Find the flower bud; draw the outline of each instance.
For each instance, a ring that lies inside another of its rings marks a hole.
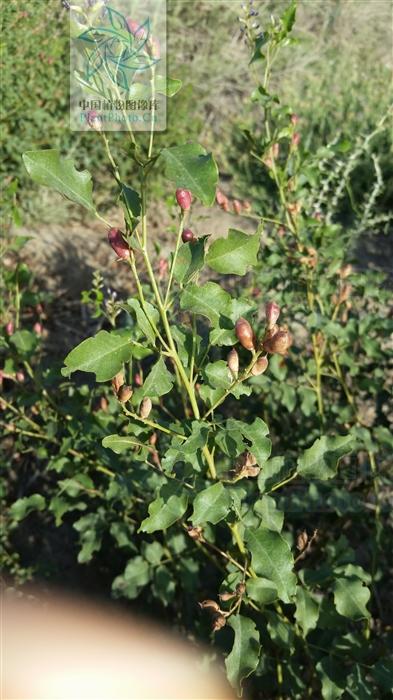
[[[124,239],[120,230],[116,228],[111,228],[108,233],[108,239],[109,243],[116,254],[119,258],[124,259],[128,259],[130,256],[130,248],[128,244]]]
[[[268,338],[264,340],[264,350],[269,353],[274,354],[286,355],[289,348],[292,343],[292,337],[290,333],[286,330],[278,330],[273,336]]]
[[[216,612],[220,612],[220,608],[217,602],[213,600],[208,599],[200,602],[198,604],[201,609],[208,609],[212,610]]]
[[[297,125],[300,119],[299,119],[298,115],[294,114],[292,114],[291,117],[291,123],[295,126]]]
[[[115,393],[117,394],[121,386],[123,386],[125,382],[124,376],[123,372],[119,372],[112,380],[112,386]]]
[[[192,198],[191,192],[190,191],[185,189],[180,188],[176,190],[176,199],[179,206],[183,211],[185,210],[189,210],[191,206]]]
[[[117,397],[120,403],[127,403],[130,399],[132,397],[133,391],[132,387],[127,385],[123,384],[120,388],[117,393]]]
[[[212,627],[212,631],[214,632],[218,631],[223,628],[226,624],[226,620],[225,616],[220,614],[215,617]]]
[[[147,419],[152,409],[152,402],[150,398],[149,397],[145,397],[142,402],[140,408],[140,417],[144,419]]]
[[[299,534],[296,545],[298,550],[300,551],[304,550],[308,543],[308,535],[306,531],[303,531],[303,532]]]
[[[95,130],[96,131],[101,131],[102,129],[102,121],[98,113],[94,110],[91,110],[87,112],[86,120],[91,129]]]
[[[267,356],[261,356],[263,357],[259,357],[255,364],[253,366],[251,370],[251,374],[254,376],[258,376],[264,373],[266,370],[268,366],[268,360]]]
[[[246,588],[245,584],[242,582],[236,585],[236,593],[239,597],[240,596],[244,595]]]
[[[235,332],[236,336],[243,347],[250,351],[255,350],[255,335],[251,326],[249,322],[241,316],[236,323],[235,328]]]
[[[234,200],[233,200],[232,204],[234,212],[238,215],[240,215],[242,211],[242,206],[240,201],[236,199]]]
[[[161,49],[159,39],[155,37],[150,37],[152,38],[148,41],[147,50],[149,54],[152,58],[159,59],[161,54]]]
[[[187,531],[188,534],[193,540],[198,541],[202,539],[202,535],[203,531],[201,527],[197,526],[188,526]]]
[[[267,302],[265,308],[266,317],[267,323],[267,327],[270,331],[275,325],[280,315],[280,307],[274,302]]]
[[[251,208],[251,203],[247,200],[246,200],[242,202],[242,206],[245,211],[250,211],[252,207]]]
[[[189,229],[184,229],[182,233],[182,240],[184,243],[193,242],[195,241],[195,238],[193,232]]]
[[[23,383],[25,380],[25,376],[24,372],[20,370],[16,372],[16,380],[21,383]]]
[[[9,336],[13,335],[14,331],[14,323],[11,321],[7,323],[5,327],[5,333]]]
[[[228,367],[232,374],[235,379],[238,377],[239,369],[239,357],[237,352],[235,348],[232,348],[227,357],[227,361]]]
[[[36,322],[33,327],[33,331],[38,335],[42,335],[43,329],[42,325],[40,322]]]

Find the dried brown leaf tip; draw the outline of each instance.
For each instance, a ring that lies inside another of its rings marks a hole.
[[[255,457],[250,452],[246,451],[239,456],[231,473],[232,476],[237,479],[243,478],[256,477],[260,473],[260,468],[257,464]]]

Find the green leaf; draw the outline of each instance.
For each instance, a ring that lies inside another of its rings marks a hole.
[[[198,286],[194,284],[189,285],[182,293],[180,299],[180,303],[181,309],[205,316],[210,320],[213,326],[217,326],[220,319],[220,315],[228,316],[230,309],[231,297],[221,286],[213,282],[208,282],[202,286]]]
[[[376,696],[375,689],[369,682],[366,677],[366,672],[356,663],[352,672],[347,680],[347,685],[346,690],[349,696],[354,700],[373,700]]]
[[[254,509],[255,513],[262,518],[262,526],[270,530],[281,532],[284,520],[284,513],[278,510],[274,498],[265,495],[259,500],[255,502]]]
[[[102,441],[102,446],[106,448],[110,449],[117,454],[120,454],[127,451],[132,450],[136,447],[139,447],[141,443],[136,440],[133,436],[112,434],[105,437]]]
[[[229,493],[221,482],[219,482],[199,492],[193,503],[193,508],[192,521],[194,525],[197,525],[208,522],[215,524],[224,519],[230,510],[231,502],[231,498]]]
[[[139,193],[126,185],[121,184],[121,190],[120,199],[124,207],[125,211],[129,214],[130,224],[134,218],[139,218],[141,211],[141,199]]]
[[[39,342],[38,338],[36,334],[27,330],[19,330],[14,333],[10,338],[10,342],[16,349],[20,354],[25,355],[31,354],[36,348]]]
[[[274,582],[277,587],[278,595],[284,602],[289,603],[296,592],[296,577],[293,572],[294,562],[293,556],[287,542],[279,533],[261,527],[257,529],[246,529],[244,538],[252,555],[252,565],[256,573]]]
[[[174,380],[173,375],[168,370],[162,357],[160,357],[156,364],[152,368],[145,380],[142,386],[137,389],[134,393],[134,398],[137,403],[145,397],[159,397],[168,393],[172,388]]]
[[[357,620],[370,617],[370,614],[366,608],[366,606],[370,598],[370,591],[358,577],[345,577],[343,578],[336,578],[333,588],[335,605],[336,609],[339,614],[352,619]]]
[[[262,577],[256,578],[249,578],[246,584],[246,593],[252,600],[261,605],[267,605],[278,599],[278,593],[276,585],[271,581]]]
[[[215,271],[222,274],[233,274],[241,276],[245,274],[249,268],[257,264],[257,255],[260,243],[260,234],[258,230],[254,235],[249,235],[234,229],[229,229],[228,236],[226,239],[220,238],[214,241],[211,245],[206,256],[206,264]]]
[[[62,371],[63,376],[69,376],[72,372],[79,371],[90,372],[95,373],[97,382],[103,382],[112,379],[117,373],[121,371],[123,364],[131,359],[133,352],[133,348],[140,345],[131,340],[130,333],[109,332],[103,330],[93,337],[88,338],[81,343],[68,354],[64,361],[65,365]]]
[[[174,277],[179,283],[185,285],[193,279],[194,279],[203,266],[205,259],[205,247],[207,236],[202,236],[192,243],[185,243],[180,246],[174,269]]]
[[[298,471],[304,478],[326,480],[335,476],[339,460],[345,455],[349,454],[353,448],[353,438],[350,434],[345,436],[332,437],[324,436],[317,439],[311,447],[304,451],[303,455],[298,458],[297,467]]]
[[[162,461],[162,466],[165,472],[170,472],[177,462],[183,462],[191,465],[194,469],[199,470],[199,462],[201,450],[206,444],[208,437],[209,429],[209,425],[195,420],[192,424],[192,434],[185,439],[174,437],[171,442],[171,446],[167,450],[165,456]]]
[[[188,503],[188,499],[187,494],[178,495],[174,494],[169,496],[167,501],[161,496],[154,500],[148,507],[149,516],[143,520],[138,531],[140,532],[152,533],[161,530],[165,530],[182,517],[186,511]]]
[[[73,527],[80,533],[80,539],[82,546],[78,556],[78,563],[87,563],[92,559],[93,553],[100,549],[105,526],[104,511],[100,508],[97,513],[90,513],[84,516],[74,523]]]
[[[296,596],[296,607],[295,618],[298,624],[303,630],[304,638],[308,633],[308,632],[316,627],[319,615],[319,605],[305,588],[298,586]]]
[[[293,649],[294,645],[295,637],[294,631],[292,625],[288,622],[284,620],[276,613],[272,611],[265,611],[265,614],[268,620],[267,629],[272,641],[278,646],[282,648],[287,652]]]
[[[243,679],[247,677],[256,670],[258,664],[261,649],[258,630],[256,628],[255,624],[251,619],[238,615],[234,615],[228,620],[228,624],[234,631],[234,641],[232,649],[225,661],[228,679],[232,686],[241,691]]]
[[[346,675],[340,660],[336,661],[329,656],[325,656],[316,664],[316,670],[320,678],[322,685],[322,696],[323,700],[338,700],[343,694],[346,687]]]
[[[92,212],[95,212],[95,208],[92,198],[92,185],[91,174],[86,170],[80,171],[76,170],[73,159],[67,158],[62,158],[59,151],[55,149],[46,149],[48,150],[28,151],[22,156],[27,171],[34,181],[40,184],[51,188],[59,192],[69,199],[83,206]]]
[[[136,556],[128,562],[128,563],[123,574],[115,578],[112,585],[112,591],[116,597],[123,596],[130,599],[133,599],[137,597],[140,591],[150,580],[150,568],[148,563],[140,556]]]
[[[30,496],[18,499],[11,505],[10,510],[10,515],[14,520],[19,521],[26,517],[30,513],[37,510],[40,511],[44,510],[45,506],[45,499],[42,495],[38,494],[34,494]]]
[[[160,156],[165,161],[165,171],[167,178],[175,183],[176,188],[184,188],[190,190],[194,196],[201,200],[203,204],[210,206],[214,203],[218,178],[218,171],[217,166],[212,155],[207,153],[203,147],[198,144],[192,143],[163,149]]]
[[[126,305],[132,309],[136,316],[138,326],[153,347],[155,344],[155,334],[149,319],[155,324],[156,326],[159,320],[159,312],[155,307],[148,302],[145,302],[144,306],[145,310],[143,310],[139,301],[133,298],[129,298]]]
[[[270,439],[266,437],[269,432],[269,429],[266,423],[260,418],[256,418],[251,425],[239,420],[230,419],[230,424],[232,429],[238,427],[238,428],[246,439],[251,443],[249,449],[255,457],[259,466],[263,465],[269,457],[271,452],[271,443]]]

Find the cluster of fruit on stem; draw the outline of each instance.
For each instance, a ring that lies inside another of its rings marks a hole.
[[[127,403],[131,398],[133,394],[133,388],[130,386],[125,384],[124,374],[120,371],[112,380],[112,385],[115,395],[120,403],[123,404]],[[142,419],[147,419],[152,409],[152,403],[150,397],[145,397],[141,402],[139,410],[139,414]]]
[[[267,354],[278,354],[284,356],[286,355],[292,343],[292,336],[286,328],[277,326],[277,322],[280,315],[280,307],[274,302],[268,302],[265,307],[266,315],[266,323],[265,332],[262,338],[258,339],[251,325],[246,319],[242,317],[237,320],[235,327],[236,336],[241,345],[246,349],[253,353],[255,360],[250,369],[250,375],[257,376],[265,372],[268,366],[268,359]],[[234,347],[228,355],[227,362],[230,370],[234,378],[237,379],[239,372],[239,355]]]

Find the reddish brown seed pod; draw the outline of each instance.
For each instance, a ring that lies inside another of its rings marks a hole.
[[[220,614],[215,617],[212,627],[212,631],[214,632],[218,631],[223,628],[226,624],[226,620],[225,616]]]
[[[265,306],[266,319],[267,323],[267,327],[270,331],[275,325],[280,315],[280,307],[274,302],[268,302]]]
[[[125,382],[124,376],[123,372],[119,372],[112,380],[112,386],[115,393],[117,394],[121,386],[123,386]]]
[[[116,228],[111,228],[108,233],[108,241],[112,248],[115,252],[118,258],[125,259],[129,259],[131,251],[129,245],[124,239],[120,230]]]
[[[217,189],[216,194],[216,201],[219,206],[222,206],[226,200],[227,201],[228,201],[226,196],[221,190]]]
[[[176,190],[176,199],[179,206],[183,211],[188,210],[190,209],[192,201],[192,196],[190,191],[185,189],[180,188]]]
[[[133,391],[132,387],[124,384],[120,388],[117,393],[117,396],[120,403],[125,403],[129,401],[132,396],[133,392]]]
[[[299,145],[301,140],[301,136],[299,132],[295,132],[292,136],[291,140],[291,144],[293,148],[297,148]]]
[[[192,230],[188,229],[184,229],[182,233],[182,241],[185,243],[195,242],[195,238],[193,233]]]
[[[202,539],[203,531],[202,527],[196,526],[188,526],[187,531],[188,534],[193,540],[198,541]]]
[[[239,369],[239,356],[235,348],[232,348],[227,357],[227,361],[228,367],[230,371],[235,379],[238,377]]]
[[[140,408],[140,417],[144,419],[147,419],[152,409],[152,402],[150,398],[149,397],[145,397],[142,402]]]
[[[289,348],[292,343],[292,337],[290,333],[286,330],[278,330],[272,337],[265,339],[263,344],[265,351],[271,354],[275,354],[286,355]]]
[[[251,370],[251,374],[254,376],[258,376],[264,373],[266,370],[268,366],[268,360],[267,356],[263,356],[259,358],[253,366]]]
[[[212,610],[216,612],[220,612],[220,608],[217,602],[213,600],[208,599],[202,601],[198,603],[201,609],[208,609]]]
[[[251,351],[255,350],[255,335],[253,330],[249,322],[242,317],[238,319],[235,325],[235,332],[236,336],[243,347]]]
[[[304,550],[308,543],[308,535],[306,531],[302,531],[298,536],[296,545],[298,550],[300,551]]]

